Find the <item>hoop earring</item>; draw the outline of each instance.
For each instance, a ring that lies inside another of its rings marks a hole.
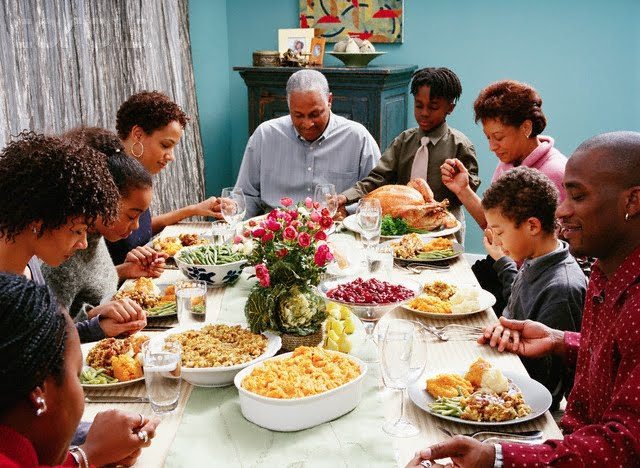
[[[134,157],[138,159],[140,159],[142,156],[144,151],[144,147],[140,140],[134,142],[131,147],[131,152]],[[139,144],[141,148],[139,154],[136,154],[135,150],[135,146],[138,144]]]
[[[43,397],[37,397],[36,402],[39,406],[36,411],[36,416],[40,416],[46,412],[47,411],[47,407],[46,402]]]
[[[625,213],[625,217],[624,218],[627,223],[630,219],[629,213],[627,213],[629,212]]]

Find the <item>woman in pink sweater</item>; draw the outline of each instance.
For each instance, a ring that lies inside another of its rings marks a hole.
[[[495,153],[500,161],[491,181],[495,181],[503,172],[518,166],[526,166],[540,170],[552,180],[560,192],[560,201],[564,200],[566,194],[562,182],[567,158],[555,148],[553,138],[541,135],[546,125],[546,118],[541,108],[542,100],[536,90],[529,85],[511,80],[503,80],[492,84],[481,91],[474,104],[475,120],[482,122],[483,130],[489,142],[490,150]],[[485,229],[487,223],[482,209],[480,197],[469,187],[467,170],[461,162],[455,159],[448,159],[441,167],[442,181],[460,200],[481,227]]]

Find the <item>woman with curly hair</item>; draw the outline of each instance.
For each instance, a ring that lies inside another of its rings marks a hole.
[[[50,266],[57,266],[68,260],[79,250],[87,248],[87,231],[93,229],[98,222],[110,224],[116,219],[120,196],[103,155],[79,142],[30,133],[23,133],[0,152],[0,271],[24,275],[38,283],[44,284],[38,258]],[[143,311],[128,308],[124,310],[105,310],[102,314],[76,324],[82,342],[96,340],[138,330],[145,326],[146,320]]]
[[[117,112],[116,127],[118,135],[121,140],[128,155],[135,158],[153,175],[157,174],[171,162],[175,160],[174,149],[181,139],[185,127],[189,119],[182,109],[165,94],[155,91],[143,91],[129,97],[121,106]],[[165,227],[192,216],[212,216],[219,217],[219,203],[215,196],[198,203],[170,212],[152,217],[148,209],[140,218],[140,226],[128,238],[118,242],[108,244],[114,263],[118,264],[123,263],[129,251],[148,242],[154,234],[159,232]]]
[[[88,232],[88,247],[84,250],[79,251],[59,266],[43,265],[42,270],[46,282],[56,294],[58,301],[69,310],[71,316],[76,320],[90,318],[110,310],[116,313],[142,315],[142,310],[138,304],[128,299],[112,300],[117,288],[119,279],[136,278],[143,276],[159,277],[164,269],[164,259],[166,255],[145,247],[139,247],[121,264],[114,267],[104,239],[114,242],[128,237],[139,225],[139,216],[148,209],[152,196],[152,177],[139,162],[125,154],[122,144],[114,133],[98,127],[80,127],[65,133],[63,137],[84,144],[98,151],[104,156],[110,173],[119,192],[119,208],[117,218],[111,222],[106,222],[100,217]],[[142,263],[135,254],[145,259],[149,258],[149,263]]]
[[[539,170],[551,179],[559,191],[559,201],[564,200],[566,193],[562,183],[567,158],[554,147],[554,139],[548,136],[540,135],[546,126],[547,121],[542,109],[542,99],[534,88],[527,84],[512,80],[502,80],[494,83],[482,90],[474,103],[475,122],[481,121],[491,151],[495,153],[500,162],[493,174],[492,182],[496,180],[501,174],[515,167],[522,166],[531,167]],[[468,172],[462,163],[454,159],[449,159],[441,167],[442,179],[444,184],[455,193],[483,230],[487,224],[482,208],[480,197],[470,188]]]
[[[55,299],[45,286],[38,285],[21,275],[0,273],[0,466],[11,467],[65,466],[70,467],[117,465],[129,466],[135,463],[142,448],[149,445],[155,434],[158,420],[116,410],[105,411],[97,414],[82,445],[69,447],[84,408],[84,396],[79,377],[82,367],[82,357],[78,335],[69,316],[60,309]]]

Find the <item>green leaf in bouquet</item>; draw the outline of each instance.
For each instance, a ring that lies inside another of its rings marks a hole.
[[[324,300],[315,293],[312,289],[307,286],[295,285],[279,297],[278,307],[276,317],[276,322],[279,329],[283,332],[301,336],[305,336],[314,333],[319,329],[326,318],[326,309]]]
[[[277,306],[278,296],[284,292],[284,288],[280,286],[269,288],[265,288],[255,284],[249,296],[245,308],[245,315],[252,332],[257,333],[261,333],[266,330],[272,329],[276,329],[276,324],[273,319],[274,312]]]

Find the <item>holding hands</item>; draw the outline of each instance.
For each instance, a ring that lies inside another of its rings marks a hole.
[[[447,458],[451,459],[453,463],[445,466],[450,466],[470,468],[490,468],[494,466],[495,460],[495,447],[491,444],[485,444],[470,437],[458,435],[444,442],[436,444],[426,449],[417,452],[415,456],[406,466],[406,468],[431,467],[444,466],[430,462],[433,460]]]
[[[131,466],[135,463],[141,452],[142,448],[150,445],[160,420],[156,418],[149,419],[139,414],[126,413],[119,410],[109,410],[97,414],[89,431],[85,442],[82,447],[90,464],[94,466],[116,465]]]
[[[202,216],[213,217],[218,219],[222,219],[221,208],[221,199],[214,196],[207,199],[199,203],[192,206],[194,216]]]
[[[483,334],[478,340],[478,344],[487,344],[492,347],[497,347],[499,352],[509,351],[525,357],[534,358],[545,356],[551,354],[563,354],[564,338],[564,332],[553,329],[541,323],[530,320],[511,320],[501,316],[498,322],[486,327]]]
[[[147,323],[145,311],[134,301],[128,298],[117,299],[98,306],[90,310],[88,314],[90,319],[100,314],[100,326],[107,337],[112,337],[124,334],[130,335],[144,328]]]
[[[139,246],[132,250],[128,253],[123,264],[119,268],[120,279],[128,278],[149,277],[155,278],[160,277],[164,270],[165,266],[165,260],[169,256],[163,252],[158,252],[149,247],[143,246]]]

